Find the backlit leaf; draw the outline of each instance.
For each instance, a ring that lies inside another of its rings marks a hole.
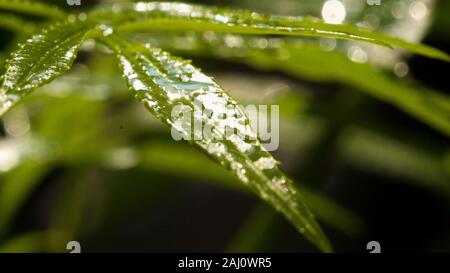
[[[255,12],[185,4],[181,3],[153,2],[148,3],[139,2],[118,4],[95,11],[90,15],[103,21],[108,21],[117,26],[119,32],[136,32],[162,30],[179,31],[196,31],[200,32],[213,31],[226,33],[288,35],[300,36],[323,37],[362,41],[389,47],[398,46],[418,54],[447,61],[450,59],[447,53],[421,44],[413,44],[397,38],[344,24],[327,24],[317,18],[311,17],[295,17],[262,15]]]
[[[48,28],[34,35],[23,44],[19,46],[19,49],[12,53],[12,57],[8,61],[5,74],[3,76],[3,82],[0,88],[0,116],[32,90],[52,80],[70,69],[73,62],[76,57],[80,47],[92,28],[90,24],[81,21],[73,22],[66,22],[55,24]]]
[[[138,43],[128,41],[114,35],[102,38],[116,53],[125,78],[131,90],[138,100],[142,102],[152,114],[167,125],[176,127],[186,136],[191,134],[185,126],[179,127],[170,113],[175,106],[181,106],[193,110],[196,102],[200,102],[201,106],[208,110],[216,112],[226,112],[225,104],[234,106],[231,111],[235,113],[235,118],[230,126],[248,138],[232,137],[221,140],[225,129],[224,122],[216,117],[202,114],[196,117],[206,126],[211,125],[213,138],[209,139],[204,137],[191,142],[198,148],[220,164],[230,170],[246,185],[287,217],[303,235],[323,251],[332,251],[329,243],[300,194],[294,187],[291,182],[278,168],[278,164],[273,158],[260,144],[249,128],[248,120],[245,114],[235,101],[231,99],[221,87],[186,61],[173,57],[167,53],[153,48],[147,48]]]

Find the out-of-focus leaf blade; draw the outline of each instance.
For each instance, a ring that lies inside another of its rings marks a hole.
[[[409,183],[426,188],[436,193],[441,194],[448,198],[450,195],[450,173],[447,172],[445,166],[445,149],[441,155],[434,154],[429,151],[416,147],[404,140],[402,141],[376,132],[376,131],[356,126],[351,126],[344,131],[339,141],[339,149],[342,157],[349,163],[356,167],[376,173],[401,178]]]
[[[30,253],[53,252],[61,252],[66,251],[66,243],[73,238],[61,231],[51,230],[47,230],[45,231],[38,231],[30,232],[18,235],[0,244],[0,253]]]
[[[179,105],[194,110],[194,101],[200,102],[201,106],[212,111],[221,111],[224,104],[233,105],[233,111],[236,116],[232,124],[227,124],[237,130],[242,136],[251,137],[249,141],[238,137],[221,140],[225,129],[223,121],[213,117],[209,118],[203,114],[199,118],[203,124],[212,126],[213,141],[204,137],[198,140],[192,141],[195,146],[226,168],[231,170],[240,180],[287,217],[302,234],[323,251],[331,251],[331,247],[326,237],[315,220],[313,215],[292,183],[278,168],[276,162],[270,154],[262,147],[257,139],[253,140],[254,136],[249,129],[248,119],[242,109],[215,83],[208,77],[187,62],[171,56],[167,53],[151,48],[147,48],[138,43],[127,41],[115,35],[110,35],[103,38],[104,42],[116,52],[125,78],[134,94],[147,108],[151,113],[164,123],[170,126],[175,126],[185,135],[191,135],[185,128],[179,128],[171,114],[172,108]],[[263,160],[273,162],[269,167],[257,164]]]

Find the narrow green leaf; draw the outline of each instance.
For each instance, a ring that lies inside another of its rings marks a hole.
[[[449,108],[450,98],[448,95],[424,88],[416,87],[399,82],[399,79],[393,79],[389,77],[382,72],[375,70],[370,64],[359,64],[351,61],[341,54],[334,52],[326,52],[317,46],[311,45],[304,45],[302,46],[288,46],[272,51],[253,51],[248,55],[248,60],[258,67],[266,69],[275,69],[280,70],[292,75],[303,77],[319,81],[335,81],[353,86],[366,93],[378,99],[394,105],[405,112],[447,135],[450,135],[450,113]],[[276,63],[273,56],[280,56],[287,53],[291,58],[278,57]]]
[[[6,71],[3,77],[3,82],[0,88],[0,116],[26,95],[32,90],[52,80],[58,76],[69,70],[76,56],[83,41],[87,38],[92,25],[81,21],[65,21],[67,22],[58,23],[51,26],[34,35],[30,38],[15,51],[7,62]]]
[[[48,5],[41,2],[32,1],[24,0],[0,0],[0,10],[6,10],[23,13],[33,15],[52,18],[57,19],[63,19],[67,14],[62,10],[53,5]]]
[[[304,36],[336,38],[367,42],[388,47],[397,46],[422,55],[443,60],[450,61],[450,56],[446,53],[428,46],[419,44],[413,44],[403,40],[367,30],[348,25],[327,24],[317,18],[307,17],[269,16],[247,11],[202,6],[179,3],[155,2],[140,2],[119,4],[94,11],[91,16],[103,21],[109,21],[118,26],[117,31],[122,32],[136,32],[162,30],[181,31],[197,31],[201,32],[210,31],[243,34],[260,34]]]
[[[242,135],[253,138],[246,115],[236,102],[229,97],[226,92],[208,77],[187,62],[171,56],[167,53],[152,48],[148,48],[138,43],[125,40],[115,35],[110,35],[101,39],[116,52],[122,70],[129,87],[137,98],[143,103],[152,114],[167,125],[176,127],[185,135],[191,135],[185,127],[179,127],[171,112],[174,106],[181,106],[191,110],[195,108],[194,102],[200,102],[201,106],[212,111],[222,111],[225,104],[234,106],[231,111],[237,116],[230,125]],[[244,140],[238,137],[221,140],[225,127],[222,120],[202,115],[198,117],[205,126],[211,125],[214,140],[202,138],[198,140],[192,141],[194,145],[220,164],[233,172],[240,180],[287,217],[303,235],[323,251],[331,251],[331,246],[303,199],[287,177],[278,168],[278,164],[273,158],[260,144],[258,140]],[[259,164],[264,161],[271,164]]]

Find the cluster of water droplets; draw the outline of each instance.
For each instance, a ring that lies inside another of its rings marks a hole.
[[[134,11],[140,14],[146,13],[148,17],[183,17],[193,19],[206,20],[210,22],[215,22],[219,24],[237,25],[245,27],[257,23],[264,25],[268,21],[268,17],[259,14],[254,12],[244,11],[239,11],[222,8],[210,7],[205,7],[181,3],[163,2],[140,2],[133,4],[117,4],[115,8],[112,9],[118,13],[122,13],[125,11],[132,12]]]
[[[278,163],[260,144],[255,134],[250,127],[249,121],[244,112],[228,94],[210,78],[194,67],[189,62],[173,57],[165,52],[150,48],[144,53],[136,53],[129,56],[120,55],[120,60],[124,74],[128,81],[131,88],[139,94],[139,98],[146,103],[148,108],[158,117],[186,135],[190,133],[186,127],[172,119],[168,111],[175,106],[181,105],[193,111],[197,104],[202,107],[202,111],[194,115],[194,122],[200,122],[204,125],[212,125],[214,137],[210,138],[201,137],[192,141],[221,164],[233,171],[242,182],[246,183],[257,191],[259,195],[275,204],[274,199],[288,201],[293,207],[298,201],[297,193],[278,169]],[[221,138],[228,127],[236,131],[226,138]],[[215,113],[227,113],[227,119],[220,118]],[[286,212],[286,208],[280,207],[278,208]],[[194,136],[199,132],[194,132]]]
[[[138,99],[145,103],[148,109],[157,117],[172,126],[178,126],[171,116],[171,111],[175,105],[182,105],[193,110],[197,104],[204,110],[193,119],[205,125],[211,125],[214,137],[195,140],[196,144],[223,165],[231,169],[239,178],[291,219],[301,219],[298,209],[299,197],[290,182],[278,168],[279,164],[260,144],[243,109],[219,86],[210,78],[194,67],[189,62],[173,57],[165,52],[151,48],[142,49],[139,45],[120,40],[114,33],[111,22],[99,23],[94,26],[87,24],[88,15],[84,13],[70,15],[66,21],[52,26],[33,36],[14,53],[0,89],[0,114],[12,105],[24,93],[43,84],[70,69],[72,63],[89,29],[96,28],[105,39],[110,37],[116,52],[125,78]],[[236,26],[268,29],[272,27],[278,30],[292,31],[292,28],[281,26],[284,19],[278,21],[277,17],[267,17],[251,12],[240,12],[174,3],[141,3],[112,6],[112,11],[123,13],[130,11],[128,18],[148,12],[147,16],[183,17]],[[230,47],[238,47],[244,42],[239,36],[225,35],[225,44]],[[264,48],[271,45],[268,40],[249,40],[255,47]],[[233,133],[225,139],[220,138],[226,134],[228,128],[233,128]],[[32,62],[37,56],[46,62]],[[180,130],[185,131],[186,127],[180,126]],[[223,113],[228,119],[220,118]],[[309,211],[305,208],[300,213]]]

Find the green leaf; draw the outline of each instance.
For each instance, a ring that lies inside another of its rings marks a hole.
[[[44,17],[48,17],[56,19],[61,19],[65,17],[66,13],[60,9],[53,5],[48,5],[41,2],[21,0],[0,0],[0,10],[7,10],[22,13],[39,16]]]
[[[171,114],[173,107],[178,106],[194,109],[194,102],[200,102],[203,107],[215,112],[225,110],[223,103],[234,106],[232,110],[236,117],[229,126],[235,129],[242,135],[248,137],[254,137],[249,129],[249,122],[242,109],[215,82],[184,60],[172,57],[168,53],[125,40],[113,34],[101,39],[116,52],[122,70],[129,87],[134,94],[147,108],[157,118],[167,125],[176,127],[186,136],[191,134],[185,126],[179,127]],[[213,140],[204,137],[198,140],[192,141],[195,146],[220,164],[233,172],[241,181],[288,218],[300,232],[320,249],[327,252],[331,251],[331,247],[326,237],[298,191],[294,187],[291,181],[278,169],[278,164],[269,153],[263,149],[258,140],[244,140],[240,138],[227,138],[223,140],[215,140],[223,137],[224,127],[224,122],[216,117],[208,117],[204,115],[198,117],[205,126],[211,125]],[[259,164],[264,161],[271,164]]]
[[[47,83],[70,69],[72,64],[76,57],[81,45],[87,37],[93,25],[83,21],[65,21],[51,26],[34,35],[30,38],[15,51],[7,62],[6,71],[3,77],[3,82],[0,88],[0,116],[2,115],[22,98],[27,95],[30,91]]]
[[[90,15],[100,21],[107,21],[117,26],[117,30],[123,33],[161,30],[180,31],[196,31],[200,32],[213,31],[227,33],[247,34],[288,35],[300,36],[323,37],[362,41],[389,47],[398,46],[418,54],[447,61],[450,61],[449,54],[425,45],[415,44],[393,37],[348,25],[327,24],[317,18],[307,17],[269,16],[254,12],[176,3],[156,2],[147,3],[141,2],[137,3],[126,3],[98,9]]]

